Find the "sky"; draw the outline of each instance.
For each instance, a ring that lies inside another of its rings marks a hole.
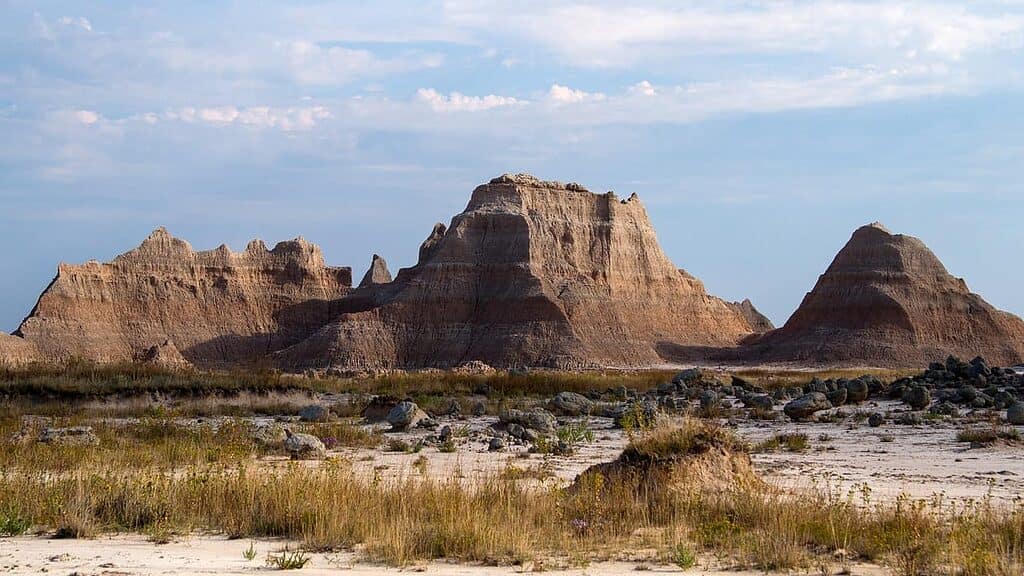
[[[997,307],[1024,315],[1024,1],[634,1],[435,1],[271,2],[160,0],[145,3],[0,0],[0,330],[13,331],[52,278],[58,263],[106,260],[135,246],[159,225],[203,250],[225,243],[238,251],[257,236],[271,243],[300,236],[321,245],[330,264],[350,266],[359,278],[376,252],[387,258],[393,272],[412,263],[435,222],[446,222],[465,207],[473,187],[503,173],[529,172],[544,179],[578,182],[597,192],[638,193],[672,262],[702,279],[712,294],[734,300],[749,298],[778,325],[786,320],[856,227],[875,221],[924,240],[954,273]]]

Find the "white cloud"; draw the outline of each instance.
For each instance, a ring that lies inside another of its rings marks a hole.
[[[548,91],[548,99],[556,104],[577,103],[589,101],[600,101],[606,98],[604,94],[600,93],[589,93],[582,90],[574,89],[557,84],[553,84]]]
[[[658,93],[653,85],[648,81],[644,80],[630,87],[629,93],[644,96],[654,96]]]
[[[275,128],[284,131],[308,130],[314,127],[321,121],[331,117],[331,112],[324,106],[277,108],[262,106],[246,107],[240,109],[234,106],[222,106],[205,108],[185,107],[166,111],[163,115],[163,119],[188,123],[203,123],[218,126],[237,125],[264,129]],[[158,117],[153,113],[141,115],[143,121],[151,124],[156,122]]]
[[[100,116],[97,112],[88,110],[77,110],[72,114],[75,120],[82,124],[89,125],[94,124],[100,120]]]
[[[457,92],[452,92],[447,96],[432,89],[420,88],[416,94],[416,100],[427,105],[436,112],[475,112],[504,107],[525,105],[526,101],[511,97],[491,94],[484,96],[467,96]]]
[[[63,26],[74,27],[91,33],[93,29],[89,20],[84,17],[77,17],[63,16],[57,20],[57,23]]]
[[[313,42],[301,40],[284,43],[277,43],[275,47],[287,55],[288,65],[296,80],[302,84],[319,85],[341,84],[355,77],[396,74],[418,69],[436,68],[442,65],[444,59],[442,55],[434,53],[419,53],[407,54],[392,58],[380,58],[368,50],[354,49],[338,46],[325,47]]]
[[[681,57],[715,54],[845,53],[856,57],[912,55],[956,61],[973,52],[1020,48],[1024,31],[1024,16],[1011,10],[1011,6],[981,2],[963,3],[881,0],[859,2],[777,1],[678,3],[656,1],[638,2],[580,2],[558,3],[536,0],[507,3],[494,0],[448,2],[446,18],[451,25],[479,36],[481,43],[494,34],[505,40],[543,46],[572,65],[592,67],[621,67],[658,60],[671,62]]]

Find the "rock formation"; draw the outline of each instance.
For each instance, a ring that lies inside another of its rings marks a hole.
[[[748,359],[757,362],[769,361],[911,367],[942,360],[951,355],[968,358],[980,355],[998,364],[1011,365],[1024,360],[1024,320],[998,310],[970,291],[965,282],[950,275],[936,256],[919,239],[891,233],[878,223],[858,229],[784,327],[759,337],[747,350]]]
[[[760,313],[749,299],[746,299],[741,302],[729,302],[728,305],[744,317],[755,333],[765,333],[776,328],[769,318]]]
[[[527,175],[503,176],[476,188],[465,211],[453,219],[450,227],[437,225],[421,248],[418,265],[401,271],[393,282],[357,292],[340,304],[344,314],[305,341],[275,355],[285,368],[327,367],[331,366],[377,368],[437,366],[450,368],[475,359],[496,366],[540,366],[575,368],[598,365],[631,366],[663,364],[662,347],[673,343],[708,346],[731,346],[753,331],[746,318],[723,301],[707,294],[700,281],[676,269],[660,248],[644,208],[636,195],[622,201],[612,193],[596,195],[577,185],[545,182]]]
[[[393,279],[386,262],[383,258],[376,254],[373,254],[371,265],[359,285],[359,289],[371,286],[390,283]]]
[[[283,242],[269,251],[261,241],[252,241],[243,253],[234,253],[224,245],[212,251],[195,252],[187,242],[175,238],[160,227],[137,248],[119,256],[109,263],[90,262],[83,265],[59,265],[58,273],[16,335],[35,346],[45,359],[58,361],[76,356],[106,363],[134,360],[152,347],[170,340],[180,346],[183,357],[201,367],[241,365],[263,359],[270,353],[299,342],[330,320],[331,304],[351,290],[351,270],[326,266],[319,248],[301,239]]]
[[[19,337],[10,335],[0,332],[0,367],[16,367],[25,365],[40,360],[38,351],[34,345]]]
[[[192,364],[184,358],[172,340],[167,340],[161,344],[151,347],[142,358],[143,363],[162,368],[174,370],[187,370],[192,368]]]

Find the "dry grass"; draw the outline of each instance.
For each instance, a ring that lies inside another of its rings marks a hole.
[[[0,515],[19,530],[28,524],[78,538],[113,530],[142,532],[157,540],[198,530],[215,530],[237,538],[276,536],[298,540],[308,550],[345,549],[362,543],[368,559],[401,566],[431,558],[502,564],[564,557],[572,550],[574,562],[605,559],[633,549],[660,550],[656,558],[681,559],[680,549],[714,554],[740,566],[784,570],[817,567],[840,551],[850,559],[865,559],[890,565],[899,575],[960,574],[967,576],[1010,576],[1024,568],[1024,508],[999,508],[986,501],[964,505],[900,500],[892,504],[872,504],[868,492],[841,494],[826,488],[793,494],[754,483],[719,492],[689,491],[651,493],[636,489],[641,479],[605,479],[597,475],[590,484],[569,492],[537,484],[534,474],[511,472],[479,478],[476,482],[431,479],[420,474],[389,481],[359,477],[345,461],[329,461],[317,469],[293,465],[274,471],[253,464],[250,456],[223,451],[212,461],[194,454],[179,459],[175,470],[153,460],[129,467],[128,460],[150,451],[161,454],[161,438],[158,434],[139,444],[124,444],[125,458],[83,457],[71,466],[60,452],[28,458],[16,470],[0,465]],[[660,428],[637,437],[628,450],[647,459],[662,459],[700,451],[707,443],[734,445],[729,432],[704,423],[688,422],[667,431]]]

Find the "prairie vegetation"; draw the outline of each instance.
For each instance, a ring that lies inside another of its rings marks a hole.
[[[430,478],[421,474],[385,481],[355,475],[350,462],[335,457],[315,468],[292,465],[274,469],[260,467],[241,429],[221,428],[214,436],[190,437],[156,431],[129,435],[113,450],[95,446],[39,446],[6,457],[0,471],[0,529],[9,534],[43,531],[69,537],[89,537],[112,531],[141,532],[158,542],[200,530],[221,532],[235,538],[286,537],[308,551],[358,549],[370,560],[398,566],[433,558],[493,564],[580,562],[617,558],[642,550],[651,551],[645,561],[692,566],[700,558],[717,558],[726,564],[769,570],[838,570],[851,561],[869,561],[891,566],[897,574],[911,576],[942,574],[1008,576],[1024,569],[1024,507],[1004,508],[985,501],[955,504],[941,500],[874,503],[867,489],[843,494],[827,487],[794,493],[758,483],[740,484],[723,491],[675,490],[653,492],[640,489],[644,478],[612,477],[566,490],[526,473],[495,473],[470,482]],[[636,432],[627,452],[649,461],[666,461],[704,450],[710,443],[742,451],[742,446],[729,431],[704,421],[690,420],[674,426]]]

